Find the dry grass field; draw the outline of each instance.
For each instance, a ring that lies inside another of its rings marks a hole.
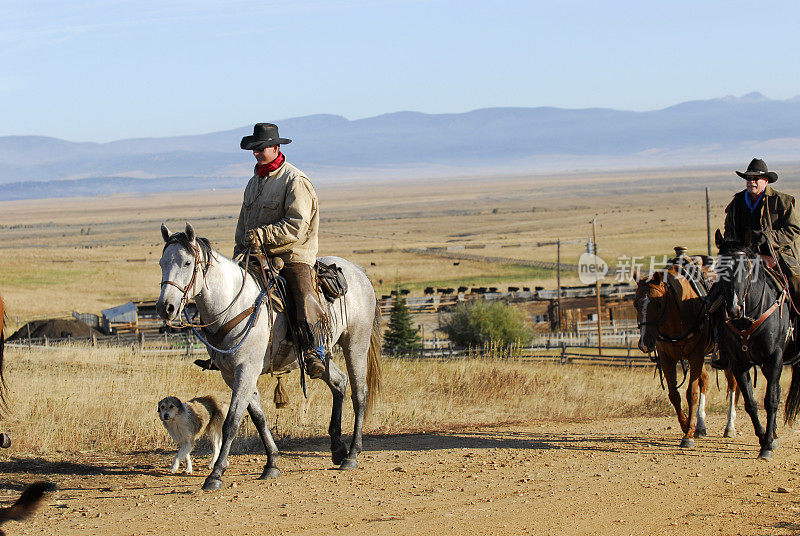
[[[15,452],[60,457],[79,451],[132,452],[174,448],[171,440],[156,416],[156,402],[172,394],[184,400],[211,393],[226,401],[231,395],[217,372],[202,372],[184,357],[147,354],[116,348],[92,348],[81,344],[43,349],[8,348],[7,375],[11,384],[11,412],[2,423],[3,430],[12,434]],[[367,420],[367,434],[388,434],[540,419],[566,420],[617,417],[670,415],[673,411],[651,370],[562,365],[531,361],[490,359],[461,359],[449,361],[384,359],[384,392]],[[269,422],[280,439],[325,436],[330,415],[330,390],[321,382],[312,382],[307,400],[303,398],[296,371],[283,380],[291,399],[290,406],[277,411],[271,399],[276,380],[263,375],[259,383]],[[248,422],[236,449],[257,452],[262,449],[254,428]],[[725,394],[713,387],[709,397],[709,411],[722,411],[725,406]],[[344,430],[352,431],[352,409],[347,399]]]
[[[379,293],[386,293],[398,283],[421,293],[424,286],[489,285],[519,284],[554,286],[554,272],[510,264],[442,259],[404,252],[412,247],[485,246],[467,251],[484,256],[556,261],[556,246],[537,247],[537,243],[557,239],[581,241],[562,246],[562,261],[574,264],[585,249],[585,241],[591,234],[590,219],[597,217],[599,252],[613,266],[620,255],[658,256],[671,253],[674,245],[687,245],[692,252],[706,252],[704,186],[711,186],[713,227],[722,226],[724,205],[743,182],[730,172],[715,170],[665,170],[640,172],[448,179],[437,181],[317,183],[322,215],[320,253],[344,256],[366,267]],[[156,263],[161,253],[160,222],[165,221],[175,230],[188,220],[222,252],[230,255],[241,198],[240,191],[223,190],[134,197],[124,196],[0,203],[0,290],[7,299],[11,322],[78,311],[93,312],[131,300],[156,298],[161,274]],[[783,173],[779,186],[789,192],[800,190],[800,174]],[[578,283],[576,274],[564,273],[565,284]]]

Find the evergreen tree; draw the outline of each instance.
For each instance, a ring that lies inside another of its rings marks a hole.
[[[384,335],[384,350],[389,353],[394,354],[417,351],[421,349],[422,345],[420,337],[417,331],[413,326],[413,319],[404,299],[399,289],[397,289],[390,314],[390,318],[387,331]]]

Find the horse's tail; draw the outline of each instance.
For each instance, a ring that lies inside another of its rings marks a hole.
[[[379,305],[376,301],[375,310],[367,358],[367,380],[368,394],[366,404],[367,413],[379,396],[382,386],[381,344],[381,314]]]
[[[796,363],[792,365],[792,377],[788,395],[787,396],[785,404],[785,423],[792,425],[800,412],[800,363]]]

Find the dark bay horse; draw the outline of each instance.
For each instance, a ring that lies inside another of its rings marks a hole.
[[[634,304],[640,329],[639,348],[647,354],[655,350],[668,388],[669,399],[675,409],[684,436],[680,444],[682,448],[694,448],[694,438],[706,436],[705,401],[709,383],[709,376],[704,365],[705,356],[714,350],[715,343],[705,314],[704,299],[686,277],[689,269],[698,276],[709,280],[713,274],[699,263],[691,261],[690,257],[680,256],[665,271],[656,271],[651,276],[638,279]],[[736,385],[731,374],[726,373],[729,402],[728,420],[724,435],[729,438],[735,434],[735,419]],[[676,365],[684,360],[689,362],[689,380],[686,391],[687,413],[683,412],[676,374]]]
[[[785,421],[792,424],[800,408],[800,377],[794,340],[790,338],[791,332],[790,303],[787,291],[779,282],[780,277],[773,277],[765,267],[765,262],[748,247],[732,241],[724,241],[718,229],[716,237],[719,254],[717,265],[718,280],[711,292],[723,305],[711,318],[719,338],[720,350],[727,354],[732,371],[742,391],[745,409],[750,416],[761,446],[759,459],[771,459],[778,442],[776,434],[776,416],[780,399],[780,377],[784,364],[792,364],[792,379],[785,407]],[[765,429],[760,422],[749,371],[752,366],[759,366],[767,381],[764,404],[767,420]]]

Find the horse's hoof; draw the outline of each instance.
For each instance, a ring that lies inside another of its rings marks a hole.
[[[263,471],[259,478],[259,479],[263,480],[272,479],[278,478],[280,471],[277,467],[273,467],[265,466]]]
[[[346,446],[342,445],[334,451],[332,451],[331,457],[334,465],[340,465],[344,461],[348,454],[348,450]]]
[[[760,453],[759,454],[758,459],[765,460],[771,460],[773,456],[773,451],[769,449],[762,449]]]
[[[339,467],[339,469],[345,471],[354,470],[358,468],[358,463],[356,459],[350,458],[346,458]]]
[[[202,487],[203,491],[215,491],[221,488],[222,484],[222,479],[210,476],[206,478],[206,479]]]
[[[723,437],[729,438],[731,437],[735,437],[735,429],[731,428],[726,428],[724,432]]]
[[[684,437],[681,442],[680,447],[681,448],[694,448],[694,439],[686,437]]]
[[[707,432],[706,429],[696,429],[694,435],[695,438],[703,438],[707,436]]]

